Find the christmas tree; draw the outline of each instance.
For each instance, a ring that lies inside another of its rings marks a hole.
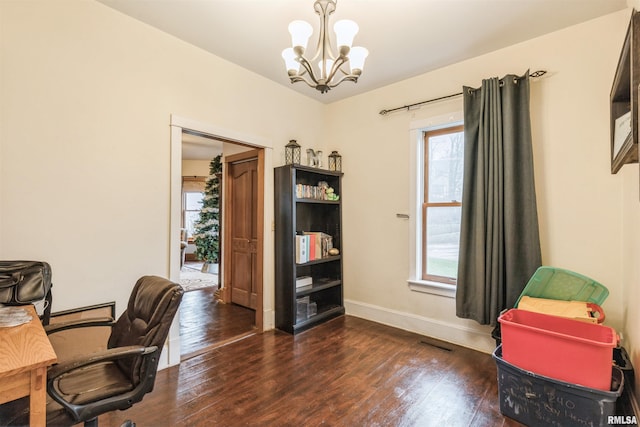
[[[195,229],[194,240],[196,247],[196,254],[197,258],[206,262],[214,263],[218,263],[219,251],[219,222],[220,180],[219,175],[222,170],[221,160],[221,155],[217,155],[210,163],[210,174],[206,181],[205,191],[205,195],[203,199],[203,206],[200,212],[200,216],[194,225]]]

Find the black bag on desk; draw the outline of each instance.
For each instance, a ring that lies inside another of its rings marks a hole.
[[[0,261],[0,304],[15,305],[19,305],[32,303],[43,300],[48,294],[51,287],[51,269],[49,264],[45,262],[33,261]]]

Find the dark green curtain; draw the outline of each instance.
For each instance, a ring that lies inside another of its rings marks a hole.
[[[463,88],[465,145],[460,246],[456,298],[456,313],[458,317],[473,319],[480,323],[495,326],[500,312],[513,306],[531,276],[541,264],[541,258],[534,178],[529,100],[529,72],[522,76],[508,75],[502,79],[494,78],[483,80],[481,89]]]

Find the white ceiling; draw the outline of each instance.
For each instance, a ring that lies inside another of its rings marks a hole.
[[[627,0],[339,0],[329,25],[340,19],[351,19],[359,23],[360,31],[353,44],[368,48],[370,53],[358,83],[345,82],[323,95],[303,83],[290,84],[280,52],[291,44],[287,28],[289,21],[301,19],[311,23],[315,30],[309,43],[311,55],[317,39],[319,20],[313,9],[313,0],[97,0],[102,3],[249,70],[325,103],[329,103],[483,54],[572,25],[626,8]]]
[[[183,160],[207,160],[209,161],[219,154],[222,154],[223,150],[223,142],[215,139],[200,135],[196,135],[189,133],[183,132],[182,137],[182,142],[181,151]]]

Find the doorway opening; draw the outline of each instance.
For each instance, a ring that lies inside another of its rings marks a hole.
[[[202,133],[183,130],[181,148],[182,202],[180,223],[181,227],[180,282],[186,291],[182,301],[179,319],[180,345],[180,359],[185,360],[255,333],[262,327],[262,272],[249,279],[249,288],[260,291],[254,294],[254,301],[260,304],[248,305],[231,298],[236,288],[241,290],[247,286],[240,283],[247,278],[237,277],[234,271],[247,271],[243,257],[238,257],[229,236],[232,230],[243,229],[255,230],[264,223],[262,208],[255,199],[255,193],[244,194],[238,187],[226,182],[230,171],[239,158],[252,157],[256,159],[262,156],[262,150]],[[221,155],[222,169],[215,184],[219,195],[218,235],[219,255],[217,264],[206,264],[195,246],[201,206],[206,205],[207,189],[213,187],[211,171],[212,160]],[[235,210],[239,204],[248,207],[248,215],[238,217]],[[251,266],[261,266],[263,261],[256,258],[261,255],[254,251],[252,261],[248,271],[252,271]],[[254,240],[252,248],[263,247],[261,238],[258,245]],[[260,282],[259,289],[251,280]]]

